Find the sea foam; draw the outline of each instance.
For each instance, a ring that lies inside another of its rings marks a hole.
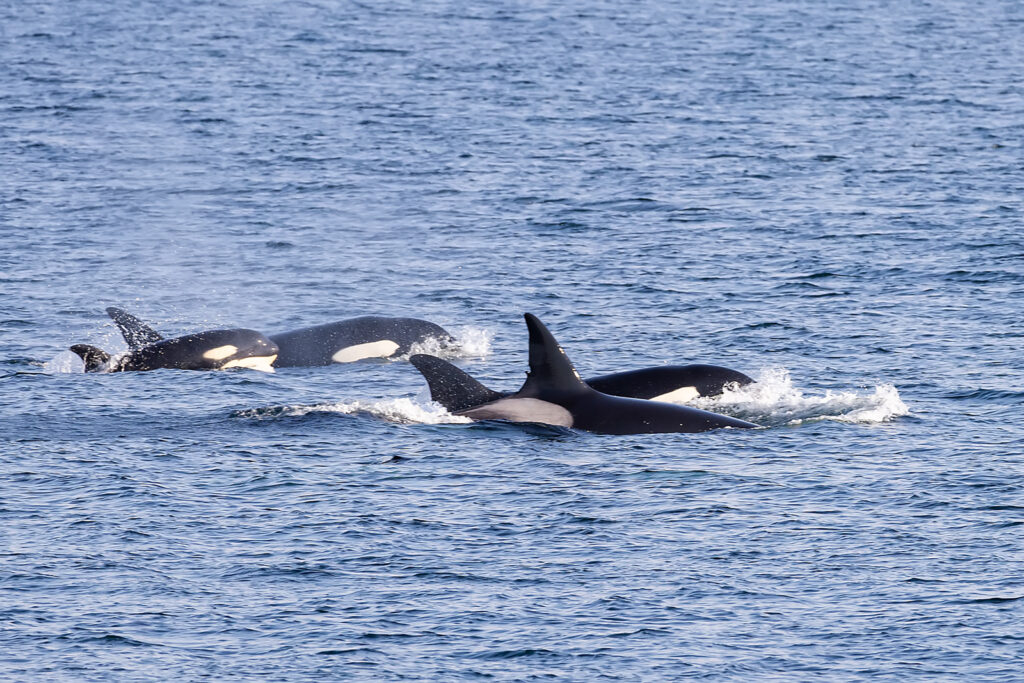
[[[365,414],[399,424],[425,424],[470,423],[471,419],[450,414],[439,404],[433,402],[421,403],[409,398],[375,400],[358,400],[308,405],[296,405],[274,406],[236,411],[231,415],[236,417],[261,420],[285,417],[302,417],[313,414],[320,415],[333,413],[346,415]]]
[[[794,385],[789,371],[783,368],[766,368],[759,373],[754,384],[725,390],[721,396],[694,399],[689,405],[742,418],[765,426],[794,425],[808,421],[829,420],[862,424],[876,424],[890,421],[897,417],[909,415],[909,409],[901,399],[898,390],[891,384],[880,384],[867,391],[842,391],[826,390],[820,394],[810,394]]]
[[[446,359],[473,358],[485,358],[490,355],[493,332],[484,328],[467,326],[455,329],[452,333],[456,343],[452,345],[446,345],[436,338],[429,338],[413,344],[407,354],[391,359],[398,361],[407,361],[414,354],[427,354]]]

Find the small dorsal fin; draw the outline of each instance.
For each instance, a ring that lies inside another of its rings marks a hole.
[[[101,349],[87,344],[77,344],[70,347],[70,350],[78,355],[85,362],[85,372],[93,372],[99,369],[110,360],[110,355]]]
[[[486,387],[459,368],[444,360],[427,354],[416,354],[410,357],[410,363],[419,370],[426,380],[433,400],[445,407],[451,414],[497,400],[505,395]]]
[[[109,307],[105,310],[120,330],[130,349],[136,349],[163,340],[163,336],[141,320],[121,309],[114,307]]]
[[[551,333],[536,316],[526,313],[525,318],[529,333],[529,361],[530,369],[526,381],[518,394],[522,395],[535,396],[545,390],[553,390],[561,392],[577,392],[586,390],[587,386],[582,380],[569,359]]]

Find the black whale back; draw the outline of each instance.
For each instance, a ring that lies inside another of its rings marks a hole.
[[[670,393],[683,387],[691,386],[702,396],[718,396],[729,385],[745,386],[755,381],[743,373],[720,366],[700,364],[689,365],[660,366],[604,375],[586,379],[587,384],[600,392],[615,395],[646,399],[650,399]]]
[[[413,344],[434,338],[444,343],[455,341],[443,327],[431,322],[413,318],[401,318],[381,316],[363,316],[335,322],[268,335],[279,346],[279,355],[275,367],[324,366],[334,363],[333,355],[341,349],[362,344],[388,340],[393,342],[399,347],[391,355],[401,355],[408,352]]]

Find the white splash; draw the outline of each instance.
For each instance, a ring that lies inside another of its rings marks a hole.
[[[473,358],[484,359],[490,355],[492,342],[494,335],[492,331],[477,327],[461,327],[454,334],[460,348],[457,358]]]
[[[58,354],[53,358],[43,363],[43,369],[46,374],[56,374],[85,373],[85,365],[81,358],[72,352],[66,351]],[[110,372],[110,368],[116,368],[129,352],[125,351],[117,353],[112,353],[109,360],[93,372],[100,373]]]
[[[48,374],[84,373],[85,369],[84,363],[79,356],[70,351],[64,351],[59,353],[50,360],[43,363],[43,371]]]
[[[326,404],[284,406],[244,410],[235,414],[240,417],[258,418],[279,417],[300,417],[311,414],[333,413],[349,415],[356,414],[366,414],[399,424],[430,424],[469,423],[473,421],[468,418],[449,414],[440,404],[432,402],[425,404],[418,403],[408,398],[381,400],[359,400]]]
[[[715,412],[725,413],[767,426],[787,424],[794,425],[811,420],[827,420],[863,424],[876,424],[890,421],[897,417],[908,415],[909,410],[892,384],[876,385],[872,392],[840,391],[827,390],[821,395],[805,395],[804,391],[794,386],[789,371],[783,368],[770,368],[761,371],[754,384],[725,391],[720,397],[694,399],[691,405]]]
[[[399,398],[375,401],[357,401],[336,404],[338,411],[351,413],[362,412],[393,422],[404,424],[429,424],[462,423],[473,422],[468,418],[452,415],[439,404],[432,402],[425,404],[418,403],[408,398]]]
[[[483,328],[471,327],[462,327],[451,332],[455,340],[455,344],[447,344],[436,338],[430,338],[412,345],[408,353],[394,360],[406,361],[414,354],[428,354],[448,360],[462,358],[485,358],[490,355],[493,336],[492,332]]]

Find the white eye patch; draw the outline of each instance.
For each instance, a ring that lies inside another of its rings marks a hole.
[[[374,342],[370,342],[342,348],[332,355],[332,361],[339,363],[346,363],[368,358],[378,357],[385,358],[391,356],[399,347],[400,345],[390,340],[382,340]]]
[[[210,360],[221,360],[235,354],[239,349],[233,345],[225,345],[218,347],[206,351],[203,355],[203,357]]]

